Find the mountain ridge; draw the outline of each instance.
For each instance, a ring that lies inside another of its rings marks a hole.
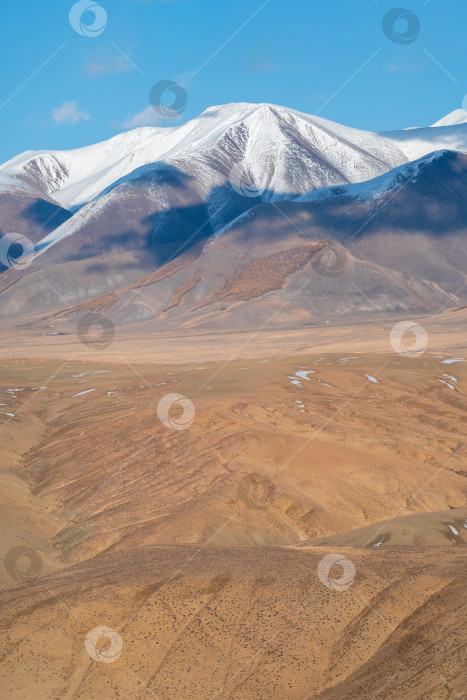
[[[116,323],[144,322],[203,324],[216,320],[239,325],[243,312],[253,325],[286,297],[290,286],[309,278],[306,293],[298,295],[289,310],[295,323],[323,323],[325,318],[340,318],[352,310],[355,318],[371,318],[374,312],[368,301],[390,313],[431,312],[442,306],[443,294],[460,306],[466,300],[455,292],[461,286],[467,213],[462,204],[467,186],[467,158],[456,150],[431,148],[456,134],[467,143],[467,124],[380,134],[357,130],[274,105],[238,103],[208,108],[196,119],[177,127],[147,127],[120,134],[105,142],[74,151],[56,161],[54,156],[27,152],[0,167],[0,177],[15,208],[20,208],[12,181],[42,197],[41,190],[57,189],[46,198],[65,197],[71,207],[84,176],[92,200],[72,211],[63,209],[63,221],[46,235],[30,237],[36,256],[19,278],[15,269],[1,272],[2,317],[63,311],[112,293],[115,300],[141,285],[151,298],[150,306],[123,303],[124,315],[113,302]],[[340,280],[320,278],[305,247],[311,243],[329,249],[338,245],[350,266]],[[221,291],[238,288],[238,281],[269,274],[281,282],[274,289],[261,281],[249,287],[248,298]],[[409,160],[399,144],[429,151],[416,160]],[[187,252],[187,265],[168,265]],[[292,260],[309,260],[300,270]],[[91,152],[99,162],[84,162]],[[162,160],[153,160],[156,153],[165,154]],[[87,177],[92,166],[99,174]]]

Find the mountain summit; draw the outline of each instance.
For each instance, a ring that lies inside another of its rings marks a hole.
[[[300,322],[309,317],[320,319],[349,314],[375,313],[364,297],[374,299],[389,313],[434,311],[462,285],[465,250],[467,167],[467,126],[455,112],[436,127],[379,133],[351,128],[276,105],[238,103],[212,107],[182,126],[134,129],[101,143],[70,151],[28,151],[0,166],[0,228],[3,234],[13,230],[29,238],[37,256],[21,276],[6,268],[1,275],[2,316],[17,316],[69,309],[70,319],[92,300],[94,309],[112,309],[117,324],[152,321],[160,325],[219,323],[239,324],[245,313],[254,325],[270,312],[270,305],[285,303],[290,286],[310,278],[303,293],[295,297],[296,312],[288,305],[288,317]],[[349,264],[338,281],[317,275],[316,257],[335,244]],[[133,302],[133,290],[144,287],[149,303]]]

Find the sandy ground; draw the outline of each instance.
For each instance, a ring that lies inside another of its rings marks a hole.
[[[431,347],[417,359],[391,352],[334,351],[338,339],[316,352],[297,344],[297,338],[269,335],[268,352],[261,356],[267,336],[226,363],[212,351],[215,340],[182,341],[165,356],[163,338],[150,362],[147,338],[132,354],[60,348],[59,342],[50,357],[28,358],[30,351],[0,360],[2,698],[464,698],[467,597],[465,590],[467,456],[465,451],[465,388],[467,384],[467,354],[462,354],[461,334],[451,347],[440,323],[436,350]],[[89,631],[105,625],[112,635],[89,641]],[[215,352],[232,357],[239,336]],[[165,412],[173,393],[186,397]],[[290,341],[296,352],[287,354],[280,351]]]
[[[262,358],[280,355],[319,353],[394,353],[390,340],[391,331],[401,317],[391,318],[382,313],[371,323],[290,327],[278,323],[276,314],[272,313],[262,324],[254,324],[249,328],[223,328],[201,332],[197,329],[184,328],[179,331],[160,331],[157,321],[145,323],[143,331],[132,325],[116,327],[109,345],[87,345],[79,341],[77,331],[80,315],[66,323],[41,320],[34,316],[26,323],[16,327],[4,323],[0,328],[3,357],[55,358],[60,359],[77,358],[92,362],[106,361],[120,363],[124,361],[151,363],[205,362],[211,360],[231,361],[240,358]],[[452,304],[448,298],[445,309],[432,316],[402,319],[423,327],[427,336],[427,351],[436,354],[446,352],[462,354],[466,349],[467,308],[452,310]],[[409,346],[413,341],[408,337]]]

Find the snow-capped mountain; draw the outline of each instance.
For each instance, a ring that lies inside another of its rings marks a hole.
[[[74,210],[93,199],[107,188],[141,166],[161,161],[170,162],[179,158],[207,155],[224,146],[227,154],[243,164],[254,180],[274,193],[300,193],[320,187],[368,180],[413,157],[416,148],[416,157],[444,148],[467,151],[467,128],[460,130],[448,129],[467,123],[467,112],[460,108],[437,122],[431,127],[448,127],[447,131],[425,133],[425,128],[399,132],[371,132],[356,129],[275,105],[238,103],[209,108],[197,118],[177,127],[144,127],[128,131],[103,142],[70,151],[27,151],[0,166],[0,188],[9,188],[15,184],[34,189],[38,193],[51,197],[65,209]],[[305,172],[296,173],[303,164],[307,166]],[[290,158],[299,156],[298,164]]]
[[[106,142],[75,151],[59,153],[24,154],[6,164],[0,173],[25,178],[36,172],[35,186],[44,188],[47,196],[69,209],[79,207],[74,216],[41,241],[41,251],[79,232],[79,237],[61,248],[60,259],[78,259],[92,251],[96,255],[133,247],[152,248],[154,243],[177,244],[172,253],[185,241],[210,235],[259,201],[277,201],[331,185],[352,183],[370,179],[408,160],[398,147],[375,134],[350,128],[284,108],[271,105],[234,104],[208,109],[198,118],[176,128],[147,128],[128,132]],[[245,197],[232,186],[231,168],[238,165],[258,197]]]
[[[434,308],[445,288],[450,294],[460,278],[459,260],[463,265],[462,238],[467,222],[463,204],[467,188],[465,159],[457,151],[467,151],[467,124],[458,110],[431,127],[380,133],[358,130],[282,107],[241,103],[209,108],[195,120],[178,127],[135,129],[98,144],[71,151],[26,152],[0,166],[0,232],[15,230],[29,236],[36,247],[36,258],[20,279],[4,270],[8,288],[2,293],[5,312],[17,314],[72,305],[134,285],[157,272],[165,282],[155,285],[163,298],[180,278],[187,289],[203,273],[207,281],[192,294],[201,302],[199,289],[213,293],[216,283],[225,283],[225,262],[215,251],[223,251],[237,261],[246,260],[238,242],[248,250],[259,230],[263,258],[274,239],[287,247],[292,225],[296,236],[315,241],[338,240],[361,259],[357,267],[370,280],[377,264],[389,308],[403,308],[404,280],[394,281],[394,270],[400,275],[402,267],[421,278],[413,283],[419,291],[405,308]],[[397,234],[397,249],[385,246]],[[187,272],[187,280],[180,271],[173,277],[180,263]],[[390,261],[391,271],[383,272],[384,260]],[[413,253],[415,240],[425,251]],[[228,270],[236,274],[236,262]]]
[[[46,243],[50,244],[82,229],[84,222],[90,224],[93,217],[105,215],[118,205],[139,198],[129,208],[130,221],[123,208],[118,217],[117,228],[131,230],[135,225],[135,206],[149,227],[136,222],[136,228],[143,233],[159,227],[160,222],[152,226],[151,217],[159,218],[164,228],[168,211],[178,208],[194,207],[203,214],[194,221],[198,227],[203,225],[202,215],[211,220],[204,233],[213,233],[255,203],[237,195],[228,180],[233,165],[238,164],[246,175],[250,188],[259,192],[262,201],[277,201],[326,187],[362,182],[378,176],[399,165],[439,149],[467,150],[467,124],[462,123],[466,113],[460,109],[436,123],[436,127],[381,133],[358,130],[275,105],[238,103],[209,108],[197,118],[177,127],[147,127],[129,131],[98,144],[69,151],[28,151],[0,166],[0,196],[3,206],[3,219],[0,213],[0,231],[15,230],[28,236],[35,243],[53,230]],[[22,220],[20,212],[29,210],[33,201],[42,214]],[[183,193],[174,197],[173,176],[179,183],[183,179]],[[80,216],[69,217],[81,208]],[[191,193],[187,200],[187,182]],[[57,226],[68,219],[59,231]],[[16,215],[4,216],[9,211]]]
[[[206,158],[209,166],[223,171],[227,165],[241,162],[255,180],[273,193],[298,193],[324,186],[369,179],[404,161],[404,156],[396,145],[387,142],[376,134],[342,126],[326,120],[274,105],[241,103],[209,108],[197,118],[177,127],[145,127],[126,132],[101,143],[70,151],[28,151],[0,166],[0,175],[16,176],[33,184],[64,207],[72,210],[90,201],[107,188],[141,166],[162,161],[170,163],[179,159]]]

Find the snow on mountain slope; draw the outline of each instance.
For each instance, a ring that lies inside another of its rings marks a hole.
[[[23,235],[33,243],[37,243],[46,235],[58,227],[73,214],[66,209],[62,207],[49,195],[45,193],[38,184],[31,181],[26,177],[20,177],[4,172],[0,172],[0,230],[1,234],[12,232]],[[0,268],[3,269],[3,263],[0,263]]]
[[[433,124],[432,127],[447,126],[451,126],[456,125],[463,124],[467,123],[467,111],[461,108],[453,111],[444,117]]]
[[[4,181],[6,175],[10,179],[16,177],[47,194],[53,195],[55,200],[67,208],[74,208],[94,197],[112,181],[139,166],[138,153],[147,149],[148,140],[152,143],[157,140],[159,130],[167,136],[171,130],[148,127],[134,130],[114,137],[106,141],[89,146],[69,151],[26,151],[0,166],[0,185]]]
[[[380,136],[401,149],[410,161],[415,160],[435,151],[444,150],[454,150],[467,153],[467,113],[461,108],[450,113],[431,126],[427,127],[419,127],[398,131],[379,132]]]
[[[384,196],[411,181],[415,183],[418,177],[429,163],[442,159],[444,155],[448,154],[448,151],[436,151],[416,160],[397,167],[382,175],[367,181],[345,185],[329,187],[311,191],[294,198],[294,202],[319,204],[334,200],[344,201],[359,200],[370,202]],[[215,237],[216,238],[226,233],[252,216],[251,212],[247,211],[238,216],[235,220],[231,221],[223,228],[217,231]]]
[[[94,251],[110,252],[110,237],[104,229],[112,223],[114,240],[122,240],[131,230],[140,239],[174,242],[182,229],[186,241],[202,226],[204,235],[209,235],[257,203],[258,199],[242,196],[232,187],[229,178],[232,167],[240,162],[262,201],[278,201],[328,186],[369,180],[408,160],[399,148],[372,133],[349,128],[273,105],[232,104],[208,109],[200,117],[177,128],[139,130],[85,150],[89,163],[94,148],[101,152],[100,171],[96,176],[79,179],[85,171],[72,161],[77,152],[66,153],[69,173],[66,186],[54,193],[54,197],[72,207],[85,192],[88,199],[95,194],[66,224],[58,228],[42,241],[41,251],[79,231],[83,232],[73,254],[79,255],[80,240],[86,240]],[[82,153],[78,152],[81,164],[85,161]],[[13,167],[24,167],[16,161]],[[115,151],[122,156],[116,160]]]
[[[101,143],[69,151],[28,151],[0,166],[0,173],[28,179],[62,205],[70,209],[77,208],[95,197],[114,182],[145,164],[205,154],[224,149],[233,157],[245,165],[253,178],[275,193],[299,193],[325,186],[367,180],[407,160],[397,146],[387,142],[377,134],[342,126],[329,121],[273,105],[240,103],[209,108],[197,118],[177,127],[146,127],[126,132]]]
[[[77,209],[75,214],[42,239],[39,249],[41,253],[73,235],[73,244],[67,242],[63,256],[68,260],[110,253],[151,249],[160,244],[172,246],[173,253],[183,245],[221,230],[261,201],[279,201],[303,195],[310,202],[318,189],[317,197],[326,197],[327,188],[357,186],[347,194],[359,192],[357,183],[372,181],[369,191],[365,186],[361,191],[365,198],[371,190],[376,197],[380,188],[387,188],[395,178],[404,177],[404,172],[391,172],[388,181],[380,176],[440,148],[467,150],[467,123],[380,133],[358,130],[282,107],[266,104],[235,103],[209,108],[197,118],[177,127],[145,127],[120,134],[107,141],[72,151],[26,152],[0,167],[0,190],[27,185],[71,210]],[[257,198],[245,197],[235,191],[228,178],[234,164],[241,164],[253,186],[260,193]],[[440,122],[458,121],[460,116],[454,113]],[[60,261],[63,253],[54,251],[53,260]]]
[[[435,151],[416,160],[398,167],[382,175],[367,182],[357,183],[339,187],[332,187],[304,194],[296,198],[295,201],[300,202],[319,202],[334,197],[346,197],[365,200],[377,199],[379,197],[392,191],[410,181],[415,182],[423,170],[426,165],[435,161],[441,160],[449,151]]]
[[[26,151],[0,166],[0,189],[9,188],[15,180],[55,199],[63,208],[76,209],[90,201],[111,185],[143,165],[210,153],[213,149],[227,147],[230,156],[243,163],[252,178],[260,188],[276,194],[304,193],[312,189],[367,180],[409,160],[413,160],[433,151],[442,149],[467,150],[467,112],[457,109],[430,127],[380,133],[355,129],[279,106],[264,104],[233,103],[209,108],[198,117],[178,127],[143,127],[120,134],[106,141],[70,151]]]

